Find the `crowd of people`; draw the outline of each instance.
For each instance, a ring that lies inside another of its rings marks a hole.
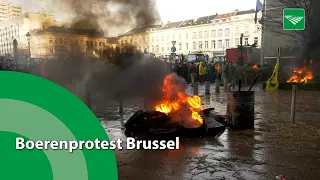
[[[192,83],[193,84],[195,82],[204,83],[205,81],[209,81],[213,83],[218,79],[219,79],[221,83],[221,78],[223,74],[226,70],[226,64],[223,62],[215,62],[217,63],[209,62],[200,62],[196,63],[192,62],[180,62],[173,64],[169,62],[169,64],[172,68],[172,70],[180,76],[184,78],[188,83]]]

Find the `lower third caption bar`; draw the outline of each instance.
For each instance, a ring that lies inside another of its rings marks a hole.
[[[113,150],[117,149],[122,150],[124,144],[128,150],[138,149],[153,150],[163,150],[167,149],[174,150],[179,149],[180,141],[178,136],[175,140],[167,140],[169,141],[163,140],[137,140],[133,138],[127,138],[125,143],[120,139],[113,141],[109,141],[96,139],[93,141],[71,141],[61,140],[57,141],[53,140],[37,140],[39,141],[26,140],[19,136],[16,140],[16,150],[21,150],[26,149],[30,150],[34,149],[41,150],[46,150],[50,149],[55,150],[67,150],[71,153],[75,150],[80,150],[85,149],[90,150],[94,149],[101,150]]]

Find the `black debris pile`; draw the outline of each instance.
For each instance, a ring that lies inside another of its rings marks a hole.
[[[204,110],[200,113],[203,118],[204,122],[200,127],[196,128],[186,128],[179,124],[170,121],[170,116],[164,113],[156,111],[147,111],[139,110],[134,113],[128,121],[124,125],[125,129],[125,133],[127,137],[134,137],[140,139],[169,139],[175,137],[183,137],[187,138],[191,137],[214,136],[221,134],[225,129],[227,125],[225,117],[214,114],[214,108]]]

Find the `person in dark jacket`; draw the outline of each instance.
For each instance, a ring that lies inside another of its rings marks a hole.
[[[187,83],[188,81],[188,67],[186,63],[183,63],[181,72],[181,76],[186,80]]]
[[[188,74],[190,75],[192,86],[194,84],[197,73],[197,69],[196,65],[192,62],[189,68],[189,73]]]
[[[210,62],[209,67],[210,80],[213,84],[214,83],[216,78],[216,73],[215,66],[212,62],[211,64]]]

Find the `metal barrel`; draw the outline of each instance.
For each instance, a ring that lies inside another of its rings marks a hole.
[[[239,129],[253,129],[254,127],[254,91],[237,91],[233,92],[228,92],[227,102],[227,106],[228,122],[232,127]]]

